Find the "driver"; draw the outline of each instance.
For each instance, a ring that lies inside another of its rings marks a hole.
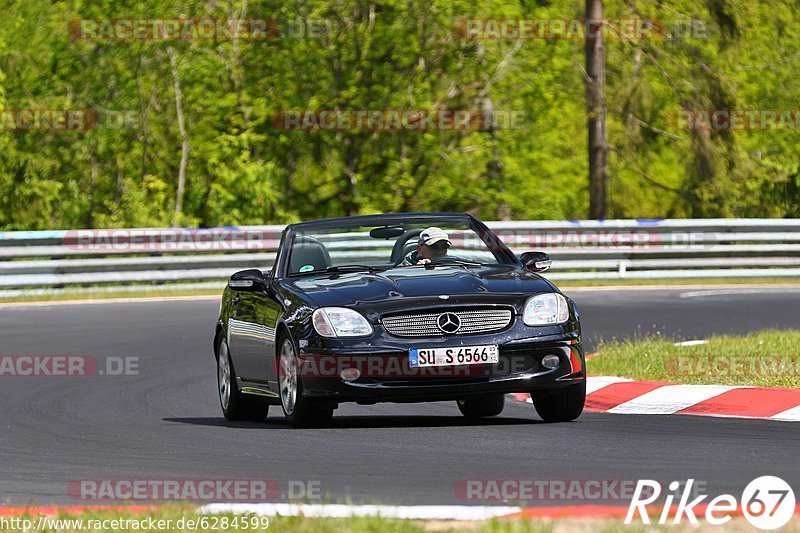
[[[452,244],[446,232],[440,228],[436,227],[429,227],[420,233],[416,249],[405,256],[399,266],[405,266],[426,264],[431,262],[446,255],[449,248]]]

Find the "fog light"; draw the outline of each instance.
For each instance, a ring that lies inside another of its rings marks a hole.
[[[554,369],[558,368],[560,364],[560,360],[558,356],[550,354],[545,356],[542,360],[542,364],[545,368],[550,369]]]
[[[344,381],[353,381],[357,380],[360,376],[360,371],[356,368],[348,368],[341,371],[340,376]]]

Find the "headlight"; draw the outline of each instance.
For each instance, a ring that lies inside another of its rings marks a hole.
[[[365,317],[352,309],[335,307],[328,307],[315,310],[312,316],[313,325],[318,334],[324,337],[352,337],[367,336],[373,334],[373,329]]]
[[[567,301],[563,295],[556,293],[549,293],[530,297],[526,302],[523,315],[523,322],[529,326],[539,326],[560,324],[566,322],[569,318],[569,311]]]

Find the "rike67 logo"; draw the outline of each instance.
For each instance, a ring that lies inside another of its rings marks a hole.
[[[701,495],[690,501],[694,479],[688,479],[679,495],[677,504],[674,504],[676,493],[683,485],[675,480],[667,486],[671,493],[667,494],[657,524],[666,524],[669,516],[673,515],[672,524],[680,524],[684,517],[693,525],[698,524],[698,515],[704,517],[709,524],[722,525],[730,521],[733,515],[741,514],[755,527],[764,530],[773,530],[784,526],[794,514],[796,502],[793,490],[783,479],[773,476],[762,476],[751,481],[744,490],[740,502],[731,494],[720,495],[703,504],[708,495]],[[637,512],[643,524],[651,524],[647,506],[655,503],[662,494],[661,484],[654,480],[638,480],[624,523],[631,524]]]

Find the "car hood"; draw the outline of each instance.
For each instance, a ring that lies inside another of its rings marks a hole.
[[[379,273],[358,272],[354,273],[340,273],[284,279],[284,288],[306,300],[315,307],[332,306],[344,306],[354,308],[366,314],[374,312],[379,314],[389,311],[411,310],[451,305],[474,304],[503,304],[512,305],[520,311],[524,298],[532,294],[556,292],[554,286],[539,276],[524,269],[504,265],[488,267],[467,267],[448,265],[428,269],[420,267],[395,268]]]

